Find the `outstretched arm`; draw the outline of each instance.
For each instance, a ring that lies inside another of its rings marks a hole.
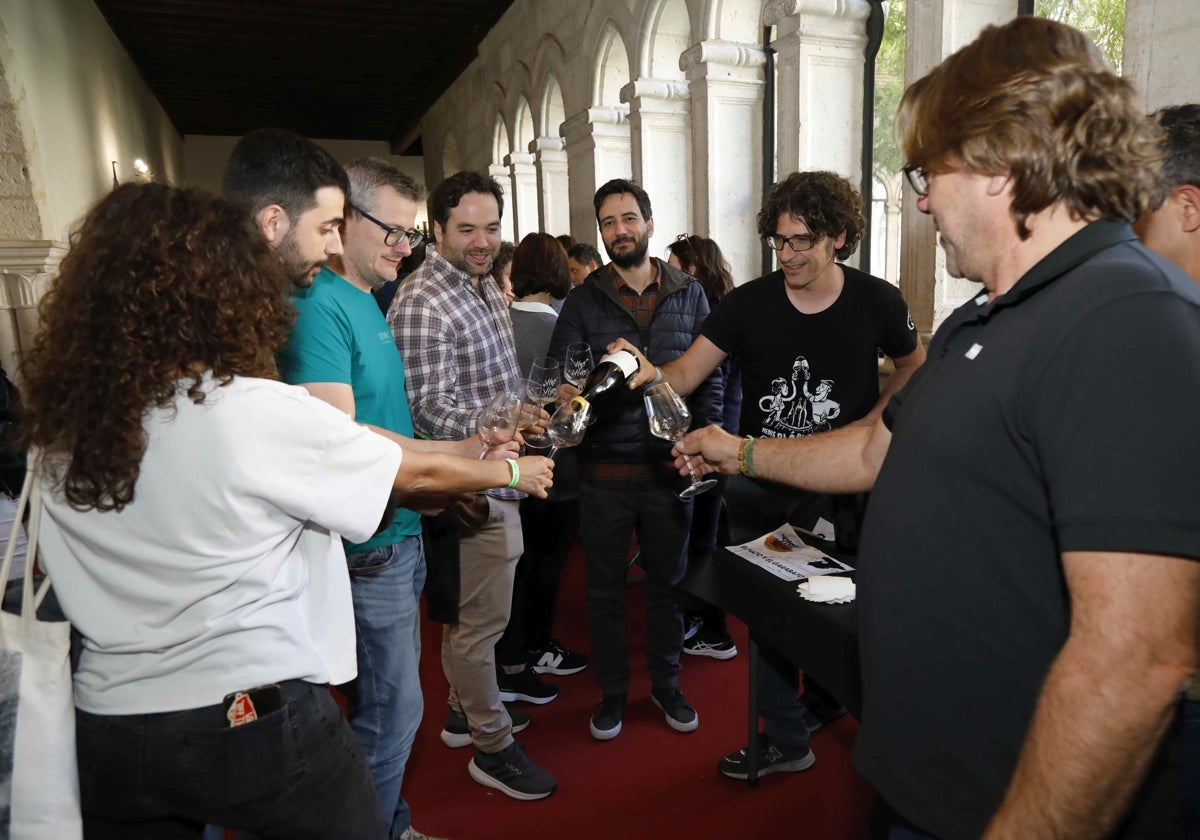
[[[707,471],[715,470],[725,474],[737,474],[741,468],[740,454],[747,463],[747,474],[819,493],[852,493],[869,491],[873,486],[891,442],[891,433],[880,419],[872,427],[850,426],[830,432],[794,439],[755,438],[752,445],[746,444],[747,438],[733,436],[714,425],[689,433],[676,448],[677,452],[693,456],[699,454],[703,459],[703,466],[693,458],[692,465]],[[688,469],[680,456],[675,463],[684,475]]]
[[[701,334],[683,355],[661,367],[663,379],[681,396],[690,395],[729,355]],[[631,389],[650,385],[658,375],[658,369],[633,345],[621,337],[607,347],[608,352],[625,349],[633,353],[639,360],[639,370],[627,382]]]

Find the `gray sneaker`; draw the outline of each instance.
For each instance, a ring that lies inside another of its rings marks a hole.
[[[515,743],[496,753],[484,753],[477,749],[468,766],[470,777],[480,784],[498,790],[515,799],[529,801],[548,797],[556,790],[556,781],[549,773],[536,765],[526,757],[519,744]]]
[[[445,745],[452,748],[460,748],[473,745],[466,716],[461,712],[449,707],[446,723],[440,734],[440,738]],[[517,709],[508,709],[512,724],[512,733],[519,733],[528,727],[530,723],[529,715]]]

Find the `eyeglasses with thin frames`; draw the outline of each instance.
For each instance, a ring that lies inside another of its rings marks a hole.
[[[420,230],[398,228],[390,226],[369,214],[357,206],[351,205],[353,210],[385,231],[384,244],[389,247],[394,247],[400,240],[402,236],[407,238],[410,248],[417,248],[424,240],[424,235]]]
[[[916,166],[904,167],[903,171],[909,183],[918,196],[928,196],[930,181],[930,176],[922,167]]]
[[[811,234],[797,235],[786,238],[778,234],[763,236],[764,242],[775,251],[782,251],[786,245],[792,252],[802,252],[810,249],[823,237]]]

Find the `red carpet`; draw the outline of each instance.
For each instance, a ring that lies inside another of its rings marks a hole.
[[[404,789],[417,829],[452,840],[515,840],[529,838],[588,840],[595,838],[769,838],[798,836],[820,840],[864,837],[872,790],[854,771],[849,755],[859,726],[849,715],[814,734],[812,746],[817,758],[814,768],[798,774],[776,774],[761,780],[757,790],[716,773],[718,757],[745,744],[747,691],[746,629],[731,621],[740,654],[727,662],[685,655],[679,684],[700,716],[699,730],[685,735],[669,729],[661,713],[650,701],[644,658],[644,582],[627,584],[632,683],[622,733],[613,741],[598,742],[589,735],[588,721],[600,694],[589,669],[570,677],[547,677],[562,690],[557,700],[544,706],[520,705],[533,718],[529,728],[516,736],[530,757],[557,777],[558,790],[544,801],[520,802],[474,783],[466,773],[471,749],[448,749],[437,737],[445,717],[446,685],[440,665],[441,626],[424,620],[422,670],[426,711],[408,767]],[[582,557],[576,549],[564,574],[556,631],[568,648],[589,652]]]

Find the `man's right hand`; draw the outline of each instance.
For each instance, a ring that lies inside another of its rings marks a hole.
[[[546,498],[548,489],[553,485],[553,472],[555,464],[550,458],[539,456],[526,456],[515,460],[520,474],[516,489],[539,498]]]
[[[677,454],[675,463],[682,475],[688,475],[688,469],[683,457],[685,454],[692,457],[692,467],[699,474],[713,470],[730,476],[739,473],[738,452],[743,438],[729,434],[717,425],[711,425],[688,433],[673,449]],[[698,454],[704,461],[696,460]]]
[[[658,375],[657,368],[632,344],[623,338],[619,338],[607,346],[606,351],[611,354],[623,349],[629,351],[638,359],[640,369],[627,379],[627,386],[631,390],[645,385],[653,381]]]

